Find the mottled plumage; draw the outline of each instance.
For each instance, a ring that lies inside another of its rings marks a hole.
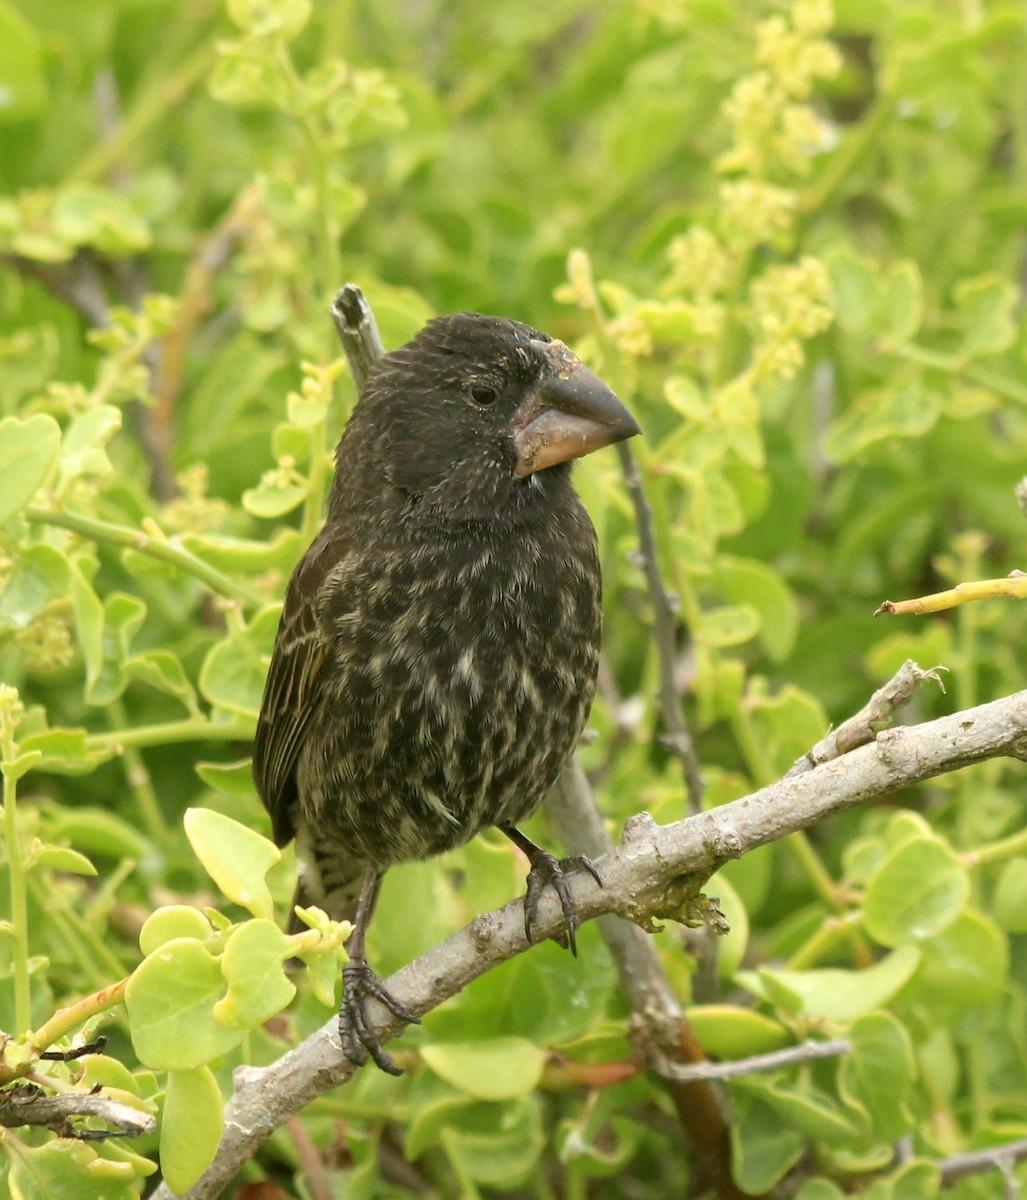
[[[381,871],[394,863],[439,854],[490,826],[512,827],[535,811],[571,755],[586,719],[594,688],[601,629],[601,581],[594,529],[570,482],[569,459],[638,431],[637,427],[606,387],[556,341],[518,322],[466,313],[435,319],[410,343],[376,365],[339,443],[326,523],[290,579],[256,737],[253,771],[280,845],[296,836],[301,874],[298,901],[322,905],[334,916],[358,919],[350,951],[361,973],[342,1005],[348,1052],[362,1041],[386,1070],[393,1066],[364,1028],[359,992],[390,1000],[363,960],[363,936]],[[539,850],[537,868],[559,888],[560,865]]]

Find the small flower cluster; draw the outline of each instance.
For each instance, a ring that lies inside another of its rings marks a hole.
[[[756,70],[737,81],[722,109],[732,127],[734,144],[717,164],[725,172],[741,172],[760,179],[801,176],[809,172],[811,156],[826,142],[826,131],[816,112],[807,104],[815,78],[832,78],[841,68],[841,57],[836,47],[824,36],[832,26],[833,12],[829,0],[801,0],[792,7],[789,20],[778,14],[758,23],[755,58]]]
[[[168,532],[179,532],[184,531],[199,532],[220,527],[229,511],[229,506],[223,499],[208,496],[209,469],[206,463],[196,463],[176,475],[176,481],[181,493],[162,508],[161,526]]]
[[[781,379],[792,379],[804,361],[802,342],[823,331],[833,320],[832,292],[828,274],[821,260],[805,255],[796,263],[769,267],[750,287],[750,325],[754,338],[754,373],[757,378],[777,377]]]
[[[55,675],[74,661],[76,650],[72,634],[73,614],[70,598],[62,598],[51,602],[27,626],[16,633],[15,640],[28,671],[37,675]]]

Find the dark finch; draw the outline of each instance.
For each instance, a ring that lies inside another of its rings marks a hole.
[[[430,321],[414,340],[377,362],[339,442],[325,525],[300,562],[289,584],[256,736],[253,773],[279,845],[296,837],[300,874],[296,903],[320,905],[337,919],[353,918],[340,1019],[344,1051],[360,1062],[362,1045],[385,1071],[397,1071],[368,1026],[362,999],[375,995],[403,1020],[417,1020],[391,997],[365,960],[364,939],[382,874],[391,864],[440,854],[493,825],[503,830],[530,858],[524,925],[529,940],[539,892],[552,882],[561,900],[572,950],[577,919],[563,875],[574,868],[593,869],[586,859],[555,860],[514,828],[536,810],[574,751],[592,700],[601,634],[601,578],[594,529],[570,482],[570,460],[640,432],[614,393],[560,342],[516,321],[462,312]]]

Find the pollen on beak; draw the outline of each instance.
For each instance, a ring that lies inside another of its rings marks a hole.
[[[514,415],[511,430],[516,456],[515,475],[521,477],[582,456],[640,433],[640,427],[616,395],[600,378],[587,368],[560,342],[546,344],[545,351],[553,361],[554,373],[541,380],[520,405]]]

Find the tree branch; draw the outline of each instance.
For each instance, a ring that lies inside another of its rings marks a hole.
[[[704,1062],[692,1063],[684,1066],[670,1061],[660,1064],[655,1068],[668,1079],[679,1081],[722,1080],[828,1057],[835,1057],[848,1053],[851,1049],[851,1043],[846,1037],[820,1041],[810,1039],[798,1044],[776,1051],[735,1060],[720,1062]]]
[[[674,918],[722,863],[843,811],[921,781],[994,757],[1027,757],[1027,690],[923,725],[882,731],[873,742],[794,778],[784,779],[731,803],[664,827],[642,812],[625,824],[621,843],[597,862],[603,888],[581,873],[570,878],[573,902],[583,921],[611,912],[642,923],[655,916]],[[188,1194],[188,1200],[212,1200],[277,1127],[326,1089],[348,1081],[356,1068],[341,1054],[335,1017],[268,1068],[241,1067],[235,1072],[236,1093],[227,1107],[225,1130],[215,1162]],[[399,1003],[423,1015],[498,964],[526,950],[521,899],[480,917],[393,975],[385,985]],[[540,940],[554,935],[564,926],[559,901],[550,892],[540,898],[536,934]],[[369,1002],[368,1011],[374,1030],[383,1043],[398,1032],[402,1024],[377,1002]],[[154,1193],[156,1200],[170,1200],[173,1194],[164,1184]]]
[[[662,742],[682,763],[686,785],[687,811],[692,816],[700,811],[704,786],[694,745],[684,717],[680,692],[677,683],[677,658],[675,644],[675,625],[672,604],[660,572],[651,509],[642,486],[641,476],[634,455],[626,442],[619,442],[617,448],[627,488],[634,510],[639,539],[639,549],[653,611],[653,635],[657,649],[660,710],[666,730]]]
[[[879,729],[890,724],[897,710],[909,702],[917,687],[926,680],[935,681],[944,692],[944,685],[938,673],[942,668],[924,669],[911,660],[907,660],[894,676],[874,693],[863,708],[828,734],[796,761],[784,778],[792,778],[857,747],[873,741]]]
[[[48,1128],[61,1137],[83,1140],[99,1140],[119,1136],[134,1136],[155,1131],[156,1119],[152,1114],[98,1093],[65,1092],[57,1094],[49,1094],[33,1084],[20,1084],[0,1092],[0,1127],[39,1126]],[[110,1129],[80,1129],[72,1124],[71,1117],[87,1116],[101,1119],[109,1125]]]

